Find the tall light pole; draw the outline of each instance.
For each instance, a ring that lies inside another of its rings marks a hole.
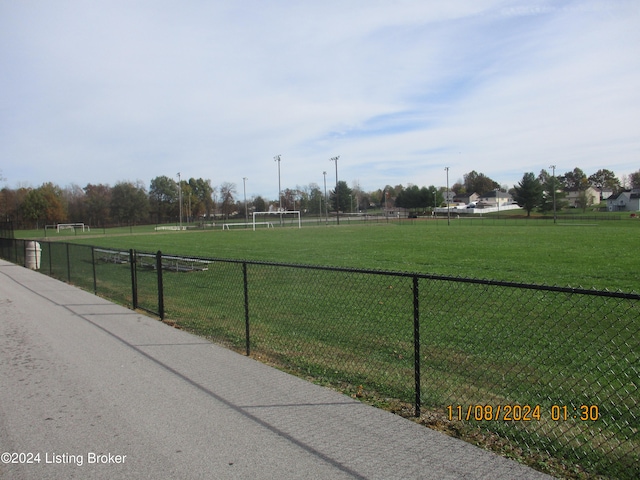
[[[327,226],[328,224],[328,204],[327,197],[326,178],[327,172],[323,170],[324,184],[324,190],[325,210],[325,220]]]
[[[449,226],[450,224],[450,212],[449,191],[449,177],[448,175],[449,171],[449,167],[445,167],[446,175],[446,193],[445,191],[447,206],[447,220]]]
[[[548,167],[552,169],[552,177],[553,199],[553,216],[554,224],[556,224],[556,188],[555,171],[556,165],[550,165],[552,166]]]
[[[385,212],[385,217],[388,224],[388,210],[387,199],[389,195],[389,194],[386,189],[385,189],[383,193],[384,198]]]
[[[181,180],[181,175],[179,171],[177,174],[178,179],[179,197],[179,225],[181,231],[182,229],[182,201]]]
[[[246,190],[246,180],[248,179],[247,177],[243,177],[243,181],[244,199],[245,219],[245,222],[249,223],[248,222],[248,213],[247,209]]]
[[[274,161],[276,161],[278,165],[278,188],[279,206],[280,220],[280,224],[282,227],[282,206],[281,189],[280,168],[281,155],[278,155],[274,156]]]
[[[341,156],[335,156],[330,159],[330,161],[334,161],[335,162],[336,180],[336,191],[335,189],[336,197],[336,213],[337,223],[339,226],[339,207],[340,209],[339,201],[338,180],[338,161],[340,157]]]

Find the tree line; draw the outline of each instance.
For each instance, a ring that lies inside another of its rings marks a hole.
[[[68,186],[64,188],[49,182],[36,188],[24,187],[14,189],[4,188],[0,193],[0,209],[6,220],[13,221],[17,228],[42,228],[46,225],[54,225],[58,223],[81,222],[94,227],[132,225],[144,223],[163,223],[179,217],[179,205],[183,204],[183,213],[187,216],[201,216],[213,211],[213,188],[209,180],[191,178],[187,181],[177,182],[168,177],[158,177],[153,179],[148,190],[141,181],[134,182],[126,181],[119,182],[112,186],[105,184],[88,184],[83,188],[77,185]]]
[[[561,210],[567,206],[566,197],[568,192],[576,192],[576,206],[584,210],[591,206],[592,197],[586,193],[589,187],[615,194],[625,190],[627,186],[631,188],[640,188],[640,170],[632,174],[621,182],[611,170],[601,169],[591,176],[587,176],[579,167],[562,175],[556,176],[543,169],[536,178],[533,172],[524,173],[522,180],[513,188],[512,193],[514,199],[527,213],[528,217],[535,208],[542,213],[548,213],[554,210]]]
[[[234,183],[224,182],[215,188],[209,179],[197,178],[177,181],[164,175],[151,179],[148,190],[142,182],[121,181],[112,186],[105,184],[72,185],[63,188],[52,183],[45,183],[39,187],[3,188],[0,192],[0,213],[5,220],[13,221],[17,228],[38,228],[59,223],[80,222],[95,227],[177,222],[181,217],[190,222],[233,216],[248,217],[251,211],[266,211],[279,209],[296,210],[315,215],[323,215],[338,211],[348,213],[365,212],[373,208],[389,209],[398,207],[414,210],[425,210],[446,203],[446,188],[432,185],[428,187],[389,185],[365,193],[356,182],[351,188],[345,181],[339,181],[336,187],[325,192],[317,183],[281,190],[280,198],[267,200],[260,196],[250,198],[245,205]],[[532,173],[526,173],[518,185],[509,190],[484,174],[472,170],[451,186],[451,191],[457,195],[476,193],[480,195],[493,190],[509,191],[517,202],[530,213],[534,208],[546,213],[553,208],[550,202],[555,191],[556,209],[563,208],[563,192],[570,190],[586,190],[589,186],[618,192],[626,188],[640,188],[640,170],[620,181],[611,170],[601,169],[589,177],[578,167],[561,175],[555,176],[543,169],[537,177]]]
[[[334,212],[338,207],[343,213],[369,207],[370,195],[360,191],[357,185],[352,188],[342,181],[332,190],[324,193],[316,183],[301,187],[283,189],[279,199],[266,200],[261,195],[246,200],[239,196],[235,183],[224,182],[215,188],[209,179],[197,178],[177,181],[167,176],[160,176],[151,180],[148,189],[142,182],[121,181],[112,186],[105,184],[88,184],[84,187],[73,185],[62,187],[49,182],[37,187],[3,188],[0,192],[0,213],[4,220],[12,221],[17,228],[39,228],[60,223],[84,223],[92,227],[124,226],[153,223],[160,224],[178,222],[181,218],[186,222],[194,222],[248,215],[252,211],[276,211],[281,207],[287,210],[297,209],[310,214]]]

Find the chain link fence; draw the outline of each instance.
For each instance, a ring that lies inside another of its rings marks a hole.
[[[170,323],[288,371],[401,414],[414,416],[419,422],[511,456],[557,476],[572,478],[640,478],[640,294],[611,292],[406,273],[186,257],[43,242],[40,271],[132,307],[144,309]],[[1,257],[17,263],[27,262],[28,241],[3,239]]]

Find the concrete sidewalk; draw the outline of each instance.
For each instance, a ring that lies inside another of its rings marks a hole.
[[[15,452],[14,461],[31,463],[0,463],[0,479],[94,478],[99,479],[172,478],[337,479],[341,478],[396,479],[536,479],[549,477],[519,464],[322,387],[317,386],[41,274],[0,260],[0,453]]]

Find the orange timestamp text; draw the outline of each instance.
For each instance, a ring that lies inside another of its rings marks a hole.
[[[581,405],[577,407],[562,405],[553,405],[549,407],[543,407],[539,405],[521,405],[517,404],[511,405],[475,405],[471,404],[466,406],[458,405],[448,405],[446,408],[448,420],[483,421],[540,421],[544,418],[548,418],[554,421],[565,421],[573,419],[583,421],[596,421],[600,418],[599,405]]]

